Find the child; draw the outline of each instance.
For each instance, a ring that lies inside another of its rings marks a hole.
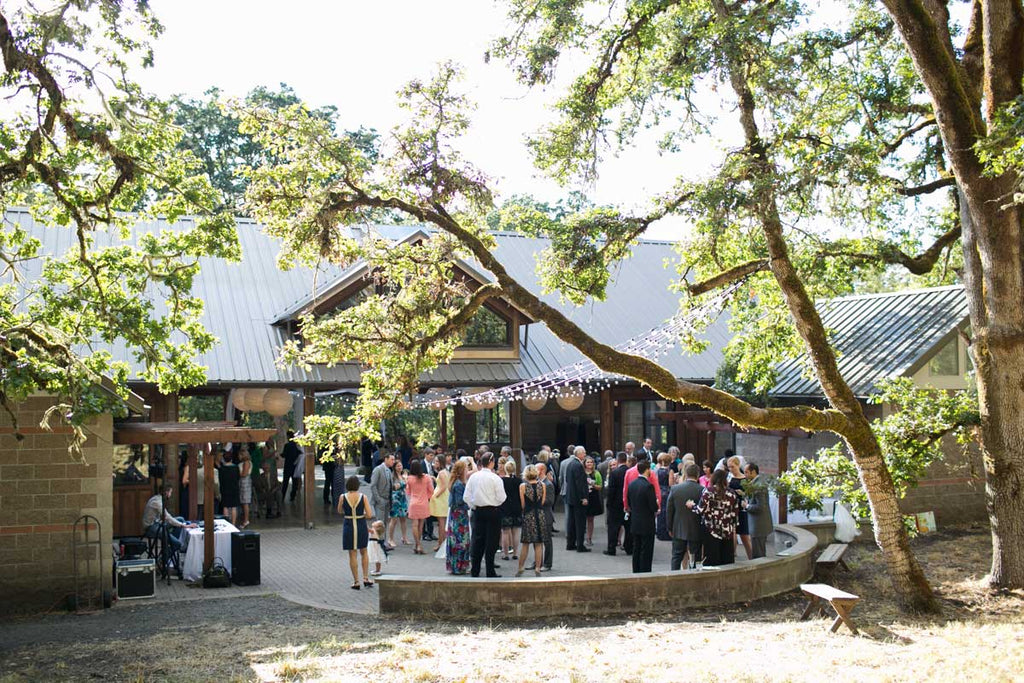
[[[374,569],[371,573],[372,576],[380,576],[382,572],[382,563],[386,563],[389,551],[385,542],[385,526],[383,521],[377,520],[372,523],[369,535],[368,552],[368,561],[374,563]]]

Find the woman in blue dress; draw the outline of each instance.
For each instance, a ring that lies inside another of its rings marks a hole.
[[[450,480],[448,530],[446,542],[446,568],[448,572],[457,575],[465,574],[469,571],[471,558],[470,543],[469,509],[464,500],[467,475],[467,463],[463,460],[459,460],[452,468]]]
[[[373,518],[373,510],[366,498],[359,490],[359,478],[351,475],[345,482],[346,493],[339,500],[337,511],[343,516],[342,535],[343,550],[348,551],[350,569],[353,577],[352,589],[360,590],[357,552],[361,557],[363,579],[362,585],[372,589],[374,582],[369,578],[368,541],[367,519]]]

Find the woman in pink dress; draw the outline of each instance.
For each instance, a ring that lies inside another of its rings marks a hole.
[[[419,554],[425,554],[421,544],[424,521],[430,516],[429,501],[434,489],[432,477],[425,475],[420,460],[416,459],[411,462],[407,484],[408,516],[413,522],[413,537],[415,542],[414,553]]]

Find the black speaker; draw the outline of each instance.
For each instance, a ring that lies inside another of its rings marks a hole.
[[[231,574],[232,582],[238,585],[260,585],[260,533],[251,531],[239,531],[231,534],[232,561]]]

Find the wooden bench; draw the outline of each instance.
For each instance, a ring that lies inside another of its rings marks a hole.
[[[853,608],[860,598],[855,595],[842,591],[826,584],[802,584],[800,587],[803,593],[809,597],[809,602],[800,620],[805,620],[817,609],[822,616],[827,616],[822,601],[828,602],[835,611],[837,615],[831,627],[830,632],[836,632],[841,624],[845,623],[854,634],[858,633],[857,629],[850,617]]]
[[[816,573],[818,578],[824,580],[834,583],[834,575],[837,567],[842,567],[845,571],[850,571],[843,558],[845,553],[848,548],[848,544],[834,543],[826,547],[816,560]]]

